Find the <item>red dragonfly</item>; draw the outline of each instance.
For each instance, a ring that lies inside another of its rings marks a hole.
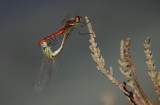
[[[44,42],[51,39],[56,36],[59,35],[63,34],[68,30],[73,28],[81,24],[83,24],[82,21],[82,20],[81,16],[76,16],[73,18],[69,19],[65,21],[65,23],[64,27],[58,30],[57,32],[50,35],[42,39],[38,42],[38,45],[41,46],[43,42]]]

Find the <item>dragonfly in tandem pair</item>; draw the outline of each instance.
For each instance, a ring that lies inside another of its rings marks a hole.
[[[36,92],[39,93],[41,92],[46,85],[51,76],[52,72],[52,69],[53,71],[56,65],[55,58],[55,57],[60,54],[62,50],[64,47],[66,40],[68,36],[71,32],[72,31],[79,26],[84,26],[88,23],[86,21],[82,21],[82,20],[81,16],[74,16],[76,17],[65,20],[65,22],[64,27],[58,30],[57,32],[50,35],[42,39],[38,42],[38,45],[42,47],[42,50],[44,57],[42,61],[39,73],[37,78],[34,84],[35,85],[34,87]],[[54,47],[51,45],[53,45],[51,41],[56,41],[52,39],[55,38],[55,40],[57,36],[60,36],[58,35],[63,35],[63,38],[60,46],[57,50],[53,51],[52,51],[51,47]],[[89,34],[87,33],[83,34],[81,35]],[[79,31],[77,30],[80,34],[82,34]]]

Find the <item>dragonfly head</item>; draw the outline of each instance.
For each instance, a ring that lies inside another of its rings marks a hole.
[[[81,16],[77,16],[79,15],[75,16],[75,19],[76,23],[80,23],[82,19]]]
[[[48,46],[46,42],[42,42],[41,45],[42,48],[46,48]]]

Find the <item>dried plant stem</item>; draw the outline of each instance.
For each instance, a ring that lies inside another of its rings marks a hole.
[[[127,80],[127,85],[129,85],[135,94],[135,97],[141,97],[141,96],[136,88],[135,83],[135,82],[132,78],[132,70],[130,65],[128,61],[129,56],[130,58],[129,54],[129,50],[130,46],[129,48],[130,43],[128,42],[129,38],[127,38],[124,42],[122,39],[120,49],[120,60],[118,60],[118,62],[120,65],[120,70],[121,72]],[[143,103],[146,105],[147,104],[142,98]]]
[[[148,73],[153,84],[155,90],[157,94],[159,101],[160,99],[160,86],[159,82],[160,72],[157,73],[155,69],[155,66],[152,51],[151,53],[150,46],[151,46],[150,39],[148,36],[147,39],[145,41],[144,45],[145,51],[144,51],[146,55],[146,63],[149,69],[149,72]]]
[[[90,40],[89,40],[91,44],[90,46],[91,54],[93,59],[97,65],[97,69],[103,73],[107,78],[121,90],[127,97],[131,103],[133,105],[146,105],[146,104],[142,98],[138,95],[137,91],[133,90],[133,92],[131,92],[128,90],[127,90],[125,85],[120,83],[116,78],[114,78],[111,71],[113,70],[110,67],[110,71],[106,70],[105,66],[105,62],[104,59],[100,53],[100,51],[99,46],[98,48],[96,41],[95,43],[95,38],[96,36],[92,28],[91,23],[89,23],[88,17],[85,17],[87,24],[88,22],[87,26],[90,34]]]
[[[125,55],[128,62],[132,71],[133,77],[137,87],[143,98],[144,98],[148,105],[152,105],[151,101],[149,99],[145,93],[144,92],[144,91],[140,85],[140,84],[137,78],[136,70],[132,61],[132,60],[129,49],[130,49],[130,40],[131,42],[130,38],[127,38],[124,45],[125,49],[124,47],[125,51]]]

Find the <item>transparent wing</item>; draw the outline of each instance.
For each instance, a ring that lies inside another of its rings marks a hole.
[[[49,58],[44,57],[41,64],[40,70],[38,75],[37,80],[36,79],[34,86],[35,84],[35,91],[38,93],[40,93],[46,85],[48,82],[48,81],[52,75],[52,72],[56,65],[55,61],[53,60],[47,59]]]

